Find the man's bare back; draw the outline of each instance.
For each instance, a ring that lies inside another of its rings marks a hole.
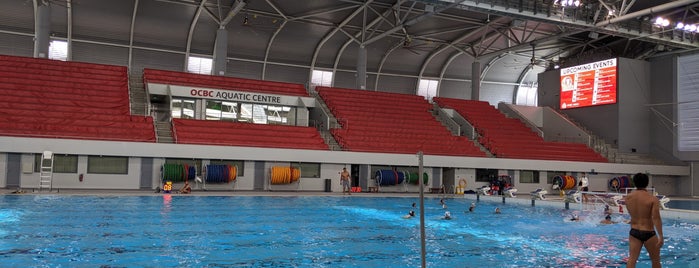
[[[646,231],[654,231],[652,214],[653,210],[653,207],[659,207],[659,202],[657,198],[644,190],[634,190],[633,192],[626,196],[625,200],[628,212],[631,216],[631,220],[630,222],[631,228]]]
[[[661,267],[660,258],[660,249],[664,242],[662,227],[662,221],[660,216],[659,207],[660,207],[658,198],[646,190],[649,180],[646,174],[639,173],[633,176],[634,183],[638,188],[624,198],[627,210],[631,217],[630,221],[631,229],[629,233],[629,258],[627,262],[627,267],[633,268],[636,264],[642,247],[645,247],[651,259],[653,268]]]

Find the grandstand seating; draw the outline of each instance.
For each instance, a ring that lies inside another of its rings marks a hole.
[[[467,138],[453,135],[433,117],[430,111],[432,107],[422,96],[362,90],[321,87],[315,87],[319,94],[343,127],[330,130],[340,145],[346,150],[353,151],[396,153],[414,154],[422,150],[424,154],[439,155],[468,156],[483,157],[487,156]]]
[[[149,69],[144,69],[143,77],[145,83],[156,83],[189,86],[196,86],[217,89],[222,89],[243,91],[295,96],[310,97],[303,84],[258,80],[221,76],[204,75],[189,73]]]
[[[3,97],[0,101],[0,111],[3,115],[0,119],[0,135],[13,136],[131,141],[155,142],[155,134],[152,117],[130,115],[129,106],[127,67],[21,57],[0,55],[0,93]]]
[[[258,147],[286,148],[301,149],[328,150],[328,146],[320,136],[319,132],[312,127],[245,123],[237,122],[205,120],[183,119],[173,119],[173,132],[177,144],[195,144]]]
[[[434,101],[442,107],[454,109],[474,126],[479,136],[478,141],[497,157],[502,158],[512,158],[593,162],[608,162],[606,159],[584,144],[545,141],[520,121],[516,119],[508,118],[488,102],[435,97]]]

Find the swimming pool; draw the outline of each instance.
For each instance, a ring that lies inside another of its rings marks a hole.
[[[159,196],[128,196],[120,197],[41,195],[8,196],[0,196],[0,264],[9,267],[204,267],[420,267],[419,218],[402,219],[416,198],[324,197],[260,197],[240,196],[226,197],[169,195]],[[444,212],[437,199],[426,199],[427,263],[429,267],[462,267],[487,265],[493,267],[624,267],[627,248],[628,224],[598,225],[599,213],[585,214],[582,222],[563,222],[571,212],[561,209],[483,202],[479,202],[474,213],[465,213],[471,200],[451,199],[446,201],[454,219],[449,221],[440,219]],[[662,251],[663,265],[671,267],[696,267],[699,263],[699,225],[666,219],[664,225],[666,240]],[[640,263],[643,267],[651,265],[644,250]],[[501,208],[502,214],[492,214],[496,205]]]
[[[672,200],[667,203],[667,207],[670,208],[675,209],[692,210],[699,211],[699,200]]]

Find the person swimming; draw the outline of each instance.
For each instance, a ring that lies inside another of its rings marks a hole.
[[[612,224],[617,223],[611,220],[612,219],[611,215],[608,214],[606,215],[604,220],[600,221],[601,224]]]
[[[446,211],[444,215],[444,219],[446,220],[450,220],[452,218],[450,212],[448,211]]]
[[[576,214],[572,214],[570,220],[571,221],[580,221],[580,217]]]
[[[412,209],[408,214],[403,216],[403,218],[407,219],[410,218],[414,217],[415,215],[415,213]]]
[[[476,206],[475,203],[472,202],[470,205],[469,210],[469,212],[474,212]]]
[[[496,206],[494,213],[497,214],[501,214],[501,212],[499,208],[497,207]]]

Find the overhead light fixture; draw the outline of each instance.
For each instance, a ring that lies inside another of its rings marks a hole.
[[[563,7],[580,7],[582,4],[583,3],[579,0],[556,0],[552,3],[555,5],[559,5]]]

